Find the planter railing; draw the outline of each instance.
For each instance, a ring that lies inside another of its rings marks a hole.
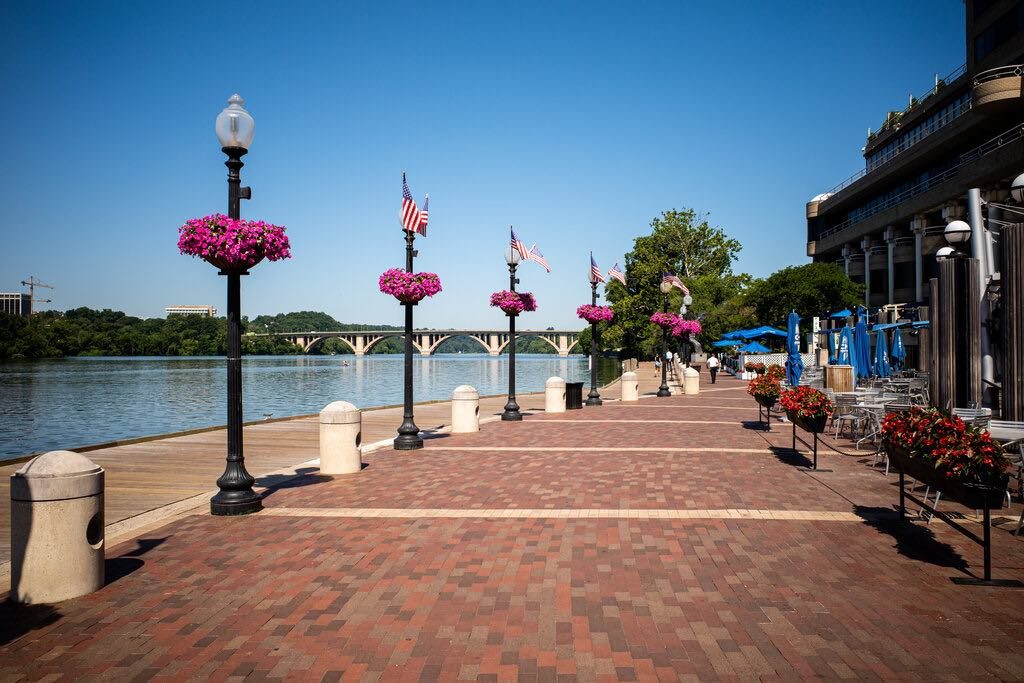
[[[792,425],[792,440],[793,438],[792,450],[796,451],[796,444],[798,440],[804,445],[813,448],[813,461],[810,470],[824,472],[830,472],[831,470],[824,469],[818,470],[818,434],[824,431],[829,415],[822,415],[811,418],[802,418],[794,411],[787,411],[787,417]],[[796,431],[797,426],[806,431],[811,433],[813,438],[812,444],[809,444],[802,439],[798,439]]]
[[[771,425],[770,420],[771,410],[777,401],[777,398],[771,398],[755,395],[754,397],[759,407],[759,423],[765,424],[765,430],[771,432]]]
[[[906,499],[910,500],[983,548],[983,578],[951,577],[952,582],[962,585],[980,585],[1022,588],[1024,584],[1017,580],[993,580],[991,576],[991,509],[1002,509],[1008,475],[1004,475],[1002,482],[994,486],[972,485],[945,478],[942,474],[929,464],[911,456],[900,448],[888,446],[886,452],[899,474],[899,513],[901,521],[906,519]],[[941,491],[944,497],[976,510],[980,508],[983,512],[983,531],[981,537],[956,521],[950,516],[907,491],[905,485],[905,475],[909,475],[917,481]]]

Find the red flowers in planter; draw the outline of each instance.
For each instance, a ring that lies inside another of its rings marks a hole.
[[[766,375],[759,375],[748,383],[747,392],[749,394],[763,404],[768,403],[774,403],[779,397],[781,393],[781,386],[779,382]]]
[[[906,453],[909,457],[929,463],[935,468],[938,475],[964,483],[987,485],[997,485],[1009,463],[1000,445],[992,440],[988,432],[966,424],[958,417],[932,409],[915,408],[905,413],[894,413],[887,416],[882,423],[882,445],[887,449],[896,448]]]
[[[759,374],[763,374],[765,371],[765,364],[760,362],[747,362],[744,367],[746,371],[751,372],[756,372]]]
[[[782,365],[774,364],[767,366],[766,375],[770,378],[780,381],[785,378],[785,371]]]
[[[795,388],[782,392],[779,401],[781,407],[788,412],[792,412],[799,418],[808,420],[826,418],[834,412],[834,406],[825,393],[807,386],[800,386]]]

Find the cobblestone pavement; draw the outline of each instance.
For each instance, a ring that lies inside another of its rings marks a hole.
[[[430,439],[426,449],[410,454],[384,450],[368,455],[362,473],[340,477],[305,476],[269,492],[266,513],[240,518],[186,517],[108,551],[109,585],[95,594],[48,607],[0,608],[0,679],[99,678],[374,680],[668,680],[836,678],[877,679],[1024,679],[1024,590],[954,585],[948,578],[980,573],[980,550],[944,525],[897,522],[895,476],[886,477],[866,459],[821,453],[819,474],[801,470],[807,456],[792,451],[790,428],[776,423],[770,433],[756,428],[757,410],[739,382],[724,381],[699,397],[679,396],[527,418],[523,423],[490,423],[478,434]],[[994,572],[997,578],[1024,578],[1024,540],[995,529]],[[962,511],[966,524],[979,531],[971,511]]]

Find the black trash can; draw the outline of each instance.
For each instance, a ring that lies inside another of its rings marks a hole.
[[[566,409],[582,409],[583,405],[583,392],[584,382],[566,382]]]

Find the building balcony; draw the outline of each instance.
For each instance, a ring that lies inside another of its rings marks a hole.
[[[1024,101],[1024,65],[1007,65],[978,73],[973,80],[973,106],[983,113],[987,113],[1021,107]]]

